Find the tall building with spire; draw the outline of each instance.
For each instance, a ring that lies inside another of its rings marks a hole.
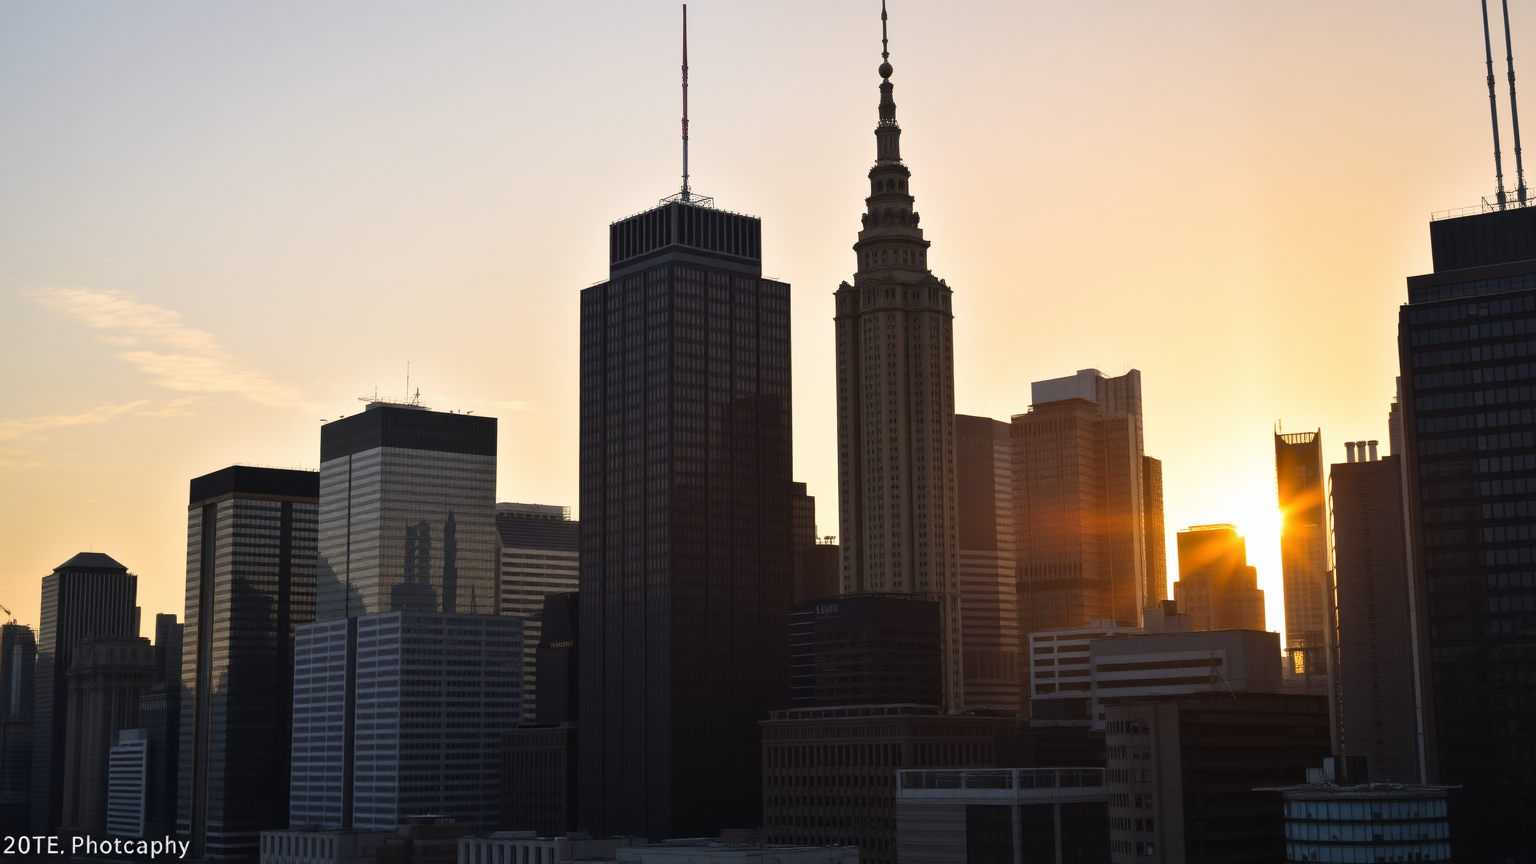
[[[843,592],[919,595],[940,601],[944,707],[956,711],[964,705],[959,590],[959,555],[951,289],[927,268],[927,248],[909,185],[911,171],[902,163],[883,8],[877,160],[869,172],[870,191],[856,244],[857,268],[853,283],[843,282],[836,292],[839,481]]]

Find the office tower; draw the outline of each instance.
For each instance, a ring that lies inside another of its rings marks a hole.
[[[34,700],[35,690],[36,638],[30,627],[12,622],[0,626],[0,834],[17,835],[27,833],[31,798]]]
[[[150,768],[151,744],[147,729],[122,729],[110,750],[105,821],[106,832],[116,838],[142,838],[150,834],[148,819],[150,789]]]
[[[1139,627],[1141,610],[1155,604],[1158,567],[1148,565],[1147,523],[1161,521],[1161,500],[1145,488],[1160,483],[1160,466],[1144,459],[1141,384],[1137,369],[1111,379],[1090,368],[1073,376],[1032,383],[1030,411],[1012,418],[1011,435],[1014,443],[1015,509],[1021,633],[1086,626],[1090,621],[1109,620],[1121,626]],[[1158,475],[1151,483],[1143,474],[1154,469]]]
[[[539,679],[544,681],[547,698],[539,704],[533,721],[540,725],[555,725],[575,721],[578,715],[579,673],[579,630],[580,596],[577,592],[547,594],[541,605],[539,617],[540,640],[536,647],[536,667]]]
[[[803,591],[806,602],[839,596],[841,589],[841,550],[838,544],[824,541],[803,549],[800,558],[804,572]]]
[[[841,596],[793,607],[790,613],[790,704],[795,709],[843,705],[904,704],[938,706],[941,694],[941,644],[940,611],[938,602],[909,597],[882,595]]]
[[[514,831],[533,831],[542,837],[562,837],[577,829],[576,730],[571,722],[561,724],[515,727],[502,732],[499,826]]]
[[[182,653],[184,628],[175,614],[161,613],[155,617],[155,683],[140,697],[139,724],[146,737],[148,768],[147,783],[149,789],[145,815],[145,831],[150,835],[175,833],[176,829],[176,810],[178,801],[180,738]]]
[[[595,834],[631,834],[653,838],[716,835],[721,828],[756,824],[761,814],[761,758],[757,722],[787,701],[786,618],[792,593],[789,285],[762,278],[760,221],[718,209],[685,186],[683,192],[610,227],[609,280],[581,291],[581,598],[579,822]]]
[[[964,707],[955,448],[952,290],[927,268],[927,248],[909,187],[911,171],[902,163],[891,73],[883,30],[877,159],[868,173],[870,188],[855,249],[858,265],[853,284],[843,282],[835,293],[837,356],[839,487],[843,593],[894,593],[933,597],[941,600],[944,648],[944,706],[956,710]]]
[[[295,628],[315,619],[316,541],[320,476],[317,472],[234,466],[190,480],[187,518],[188,562],[180,670],[177,832],[192,842],[191,854],[217,858],[250,856],[258,849],[260,831],[286,822],[292,713]]]
[[[1326,697],[1319,695],[1222,691],[1208,694],[1145,699],[1107,707],[1107,735],[1111,856],[1113,864],[1215,864],[1287,860],[1281,802],[1272,791],[1256,791],[1255,787],[1305,782],[1308,770],[1330,754],[1329,711]]]
[[[1307,433],[1275,434],[1276,469],[1279,506],[1282,518],[1281,549],[1287,650],[1291,655],[1296,672],[1326,682],[1333,682],[1333,596],[1327,532],[1328,524],[1320,431]],[[1329,693],[1336,686],[1328,683]]]
[[[137,727],[140,696],[153,683],[155,670],[153,648],[149,640],[139,637],[92,637],[77,643],[68,672],[68,715],[65,728],[64,779],[61,815],[63,829],[97,835],[105,833],[110,754],[120,731]]]
[[[906,705],[872,705],[788,710],[775,713],[761,725],[764,805],[761,822],[769,842],[814,845],[857,845],[861,864],[897,864],[896,841],[897,772],[902,769],[995,767],[995,736],[1015,730],[1016,722],[1012,716],[944,715],[941,708]]]
[[[495,522],[501,545],[498,581],[498,614],[519,616],[523,621],[525,645],[523,667],[524,721],[534,722],[538,700],[536,652],[541,640],[541,615],[546,597],[559,592],[575,592],[579,583],[580,525],[570,518],[570,508],[562,506],[497,502]]]
[[[1532,860],[1529,826],[1536,818],[1536,750],[1532,749],[1531,705],[1536,704],[1536,680],[1530,673],[1536,646],[1530,609],[1536,604],[1536,548],[1532,528],[1536,505],[1536,276],[1536,208],[1519,208],[1435,221],[1430,226],[1434,273],[1408,278],[1408,303],[1400,308],[1399,327],[1406,490],[1409,503],[1414,585],[1429,748],[1426,761],[1430,782],[1463,786],[1450,799],[1454,859],[1472,861]]]
[[[521,717],[522,621],[506,616],[399,611],[320,621],[298,627],[295,643],[294,723],[289,827],[314,826],[330,829],[392,829],[414,814],[433,813],[475,830],[491,830],[497,825],[500,778],[499,749],[502,731]]]
[[[137,577],[108,555],[89,552],[75,555],[42,579],[42,597],[35,678],[31,832],[49,834],[61,825],[64,781],[65,735],[69,696],[66,673],[73,661],[75,646],[85,639],[136,636],[139,624],[136,603]]]
[[[1018,628],[1016,549],[1014,538],[1012,446],[1009,435],[1009,424],[983,417],[955,415],[960,589],[965,706],[1018,711],[1023,707],[1019,670],[1021,645]]]
[[[1162,464],[1160,460],[1144,456],[1142,479],[1144,561],[1146,569],[1146,610],[1155,607],[1163,600],[1168,599],[1167,564],[1163,495]]]
[[[1349,446],[1348,461],[1330,466],[1330,489],[1334,526],[1339,658],[1344,754],[1367,759],[1371,779],[1414,784],[1423,780],[1421,750],[1416,719],[1421,708],[1416,697],[1417,688],[1405,528],[1401,455],[1355,460],[1355,447]]]
[[[361,413],[326,424],[321,430],[319,545],[316,618],[328,619],[399,610],[492,614],[496,608],[494,497],[496,462],[496,419],[487,417],[430,411],[416,403],[373,402]]]
[[[1178,612],[1189,616],[1189,627],[1194,630],[1266,629],[1263,591],[1257,587],[1256,568],[1247,565],[1245,538],[1238,535],[1236,526],[1221,524],[1194,526],[1176,535],[1179,577],[1174,586]]]

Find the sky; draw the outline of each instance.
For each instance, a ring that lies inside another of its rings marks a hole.
[[[42,576],[79,551],[107,552],[137,573],[147,633],[156,612],[184,612],[188,480],[235,463],[316,469],[320,422],[360,411],[359,396],[404,396],[407,376],[429,406],[499,417],[499,500],[577,505],[578,291],[606,277],[606,226],[676,191],[680,175],[679,7],[673,2],[17,2],[0,3],[0,604],[36,626]],[[1495,187],[1480,16],[1472,0],[1183,0],[1076,3],[890,0],[890,45],[903,148],[936,273],[954,288],[957,412],[1003,418],[1028,410],[1030,383],[1092,367],[1111,375],[1142,370],[1147,454],[1163,459],[1169,553],[1178,528],[1229,521],[1246,533],[1273,629],[1283,628],[1272,432],[1322,430],[1326,458],[1342,462],[1344,440],[1386,439],[1405,277],[1431,271],[1427,225],[1433,212],[1475,205]],[[691,174],[696,191],[763,220],[765,275],[791,282],[795,474],[817,498],[819,533],[836,535],[832,291],[851,274],[878,104],[879,10],[876,0],[690,3]],[[1536,9],[1512,9],[1516,53],[1536,58]],[[1496,49],[1508,183],[1515,182],[1501,50]]]

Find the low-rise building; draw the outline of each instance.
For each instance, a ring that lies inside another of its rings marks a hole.
[[[1274,693],[1282,690],[1280,634],[1256,630],[1222,630],[1178,633],[1149,633],[1093,640],[1090,650],[1092,728],[1104,729],[1107,706],[1149,698],[1204,693]]]
[[[896,807],[898,864],[966,864],[973,861],[1062,863],[1106,860],[1109,854],[1106,772],[1103,768],[899,770]]]
[[[655,844],[620,847],[615,852],[615,864],[859,864],[859,849],[855,846],[780,845],[760,843],[731,843],[705,839],[681,839]]]
[[[1284,801],[1285,850],[1286,862],[1441,862],[1451,860],[1447,807],[1447,787],[1390,783],[1375,783],[1341,786],[1328,782],[1312,782],[1262,791],[1279,791]]]
[[[458,864],[559,864],[572,861],[613,860],[619,848],[644,843],[644,839],[629,837],[595,839],[580,833],[561,836],[540,836],[534,831],[501,831],[486,835],[467,836],[459,839]]]
[[[1028,635],[1028,658],[1031,682],[1030,705],[1030,725],[1091,725],[1092,680],[1089,659],[1089,646],[1091,642],[1109,637],[1135,635],[1144,632],[1138,628],[1116,625],[1112,620],[1092,621],[1089,627],[1039,631]]]
[[[376,850],[392,832],[381,831],[337,831],[297,828],[262,831],[260,837],[260,864],[375,864]]]

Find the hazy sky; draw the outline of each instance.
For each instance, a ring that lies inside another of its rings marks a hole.
[[[678,182],[678,3],[225,3],[6,2],[0,18],[0,602],[35,626],[41,577],[78,551],[108,552],[139,575],[143,612],[183,612],[188,479],[236,463],[317,468],[319,421],[359,411],[362,394],[402,395],[407,361],[427,405],[500,417],[499,499],[576,505],[578,290],[606,277],[606,226],[674,191]],[[1474,204],[1494,186],[1479,11],[1472,0],[1025,3],[891,0],[891,52],[904,148],[935,271],[955,289],[957,411],[1005,419],[1028,408],[1030,382],[1089,368],[1143,371],[1147,452],[1164,461],[1168,531],[1232,521],[1247,534],[1275,630],[1282,626],[1271,429],[1322,430],[1328,458],[1343,462],[1343,440],[1382,439],[1396,371],[1395,324],[1406,276],[1430,271],[1429,214]],[[700,2],[690,3],[692,173],[696,190],[764,221],[764,273],[792,283],[796,476],[817,496],[820,533],[836,535],[832,291],[850,274],[878,113],[879,2]],[[1512,9],[1516,49],[1536,89],[1536,9]],[[1515,174],[1504,103],[1507,175]]]

